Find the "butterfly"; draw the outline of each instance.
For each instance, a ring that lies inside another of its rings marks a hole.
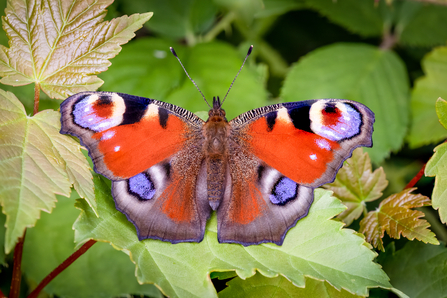
[[[373,112],[363,104],[349,100],[335,99],[322,99],[274,104],[249,111],[231,120],[227,120],[219,97],[214,97],[207,122],[179,106],[157,100],[113,92],[82,92],[69,97],[61,105],[61,133],[76,136],[87,149],[94,164],[94,170],[112,181],[112,193],[116,206],[135,226],[139,240],[150,238],[174,243],[203,241],[206,223],[213,211],[217,213],[218,242],[223,243],[238,243],[245,246],[269,242],[282,245],[287,231],[307,215],[313,200],[314,188],[333,181],[338,170],[356,147],[363,146],[371,147],[374,118]]]

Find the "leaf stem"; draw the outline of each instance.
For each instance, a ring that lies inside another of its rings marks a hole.
[[[29,294],[27,298],[36,298],[46,285],[51,281],[71,264],[88,250],[91,246],[97,242],[97,241],[91,239],[91,240],[88,241],[83,245],[63,262],[44,278],[36,288]]]
[[[389,32],[385,32],[381,43],[379,47],[380,49],[385,50],[389,50],[393,48],[396,44],[397,42],[397,38],[395,34]]]
[[[37,114],[39,110],[39,106],[40,92],[40,84],[38,83],[35,84],[34,93],[34,106],[33,115]]]
[[[13,270],[11,284],[10,289],[9,298],[18,298],[20,293],[21,276],[22,276],[21,270],[21,266],[23,247],[24,242],[26,233],[26,228],[23,235],[19,240],[14,249],[13,264]]]
[[[405,187],[404,189],[406,189],[414,187],[415,184],[421,179],[424,174],[425,169],[426,165],[425,163],[422,168],[420,170],[412,179]]]
[[[233,12],[229,12],[205,35],[203,36],[202,40],[205,42],[209,42],[216,38],[219,33],[224,30],[230,27],[231,23],[236,19],[236,14]]]

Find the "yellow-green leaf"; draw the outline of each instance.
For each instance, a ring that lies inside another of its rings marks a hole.
[[[410,194],[415,188],[404,190],[397,194],[393,194],[381,202],[377,210],[369,212],[367,216],[360,222],[360,232],[365,234],[367,241],[380,250],[384,251],[382,239],[385,231],[391,238],[400,239],[400,235],[412,240],[415,238],[425,243],[440,244],[436,238],[435,234],[428,229],[429,223],[425,220],[419,218],[424,216],[423,212],[411,209],[417,207],[427,206],[431,205],[429,197],[418,194]]]
[[[62,0],[58,1],[54,0],[45,1],[39,0],[17,0],[9,1],[3,19],[3,27],[8,35],[10,48],[0,45],[0,69],[1,83],[16,86],[32,83],[36,83],[40,85],[43,91],[53,98],[64,98],[80,91],[95,90],[104,82],[94,75],[104,71],[111,65],[108,59],[113,58],[121,49],[120,45],[127,42],[134,36],[134,32],[140,28],[151,17],[153,13],[137,14],[116,18],[109,21],[103,22],[106,12],[106,8],[114,1],[110,0],[92,0],[80,1]]]
[[[376,200],[382,196],[382,192],[388,184],[385,173],[382,167],[379,168],[372,172],[372,165],[368,153],[363,153],[362,147],[353,151],[352,157],[345,161],[343,166],[339,171],[334,182],[323,186],[325,188],[333,191],[335,196],[341,200],[348,208],[340,214],[336,216],[348,225],[354,220],[360,217],[362,213],[367,211],[365,203]]]
[[[228,282],[228,287],[219,293],[219,298],[237,298],[266,297],[286,297],[305,298],[309,297],[330,298],[345,298],[366,297],[353,294],[343,289],[338,290],[325,281],[321,281],[306,277],[305,282],[305,287],[298,287],[281,275],[274,278],[268,278],[258,273],[250,278],[243,280],[239,277],[235,278]]]
[[[26,227],[32,227],[40,216],[40,210],[51,212],[56,200],[55,194],[69,196],[70,189],[73,184],[80,195],[87,199],[90,206],[96,209],[96,203],[94,198],[92,177],[88,163],[80,150],[80,145],[69,137],[60,134],[60,113],[50,110],[43,111],[32,117],[27,116],[23,106],[13,94],[0,89],[0,182],[0,203],[3,212],[6,216],[5,251],[9,252],[14,246],[18,238],[21,237]]]
[[[447,185],[447,143],[443,143],[434,149],[435,153],[434,154],[427,163],[425,171],[425,176],[436,176],[435,181],[432,197],[432,204],[434,209],[438,209],[439,215],[442,222],[445,223],[447,222],[447,191],[446,193]]]

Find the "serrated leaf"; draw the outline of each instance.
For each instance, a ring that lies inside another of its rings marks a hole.
[[[68,298],[123,297],[123,294],[139,294],[151,297],[163,297],[154,285],[139,285],[135,278],[135,268],[125,255],[112,248],[109,244],[98,242],[91,247],[88,251],[62,272],[44,288],[47,294]],[[38,221],[35,227],[27,231],[22,260],[22,269],[27,279],[38,283],[48,274],[74,252],[74,233],[72,226],[79,214],[79,210],[74,207],[74,200],[79,197],[74,191],[70,200],[59,198],[55,208],[51,214],[42,214],[42,218]]]
[[[228,282],[228,287],[218,293],[220,298],[231,298],[270,297],[286,297],[305,298],[309,297],[330,298],[346,298],[363,297],[365,296],[354,295],[343,289],[340,291],[336,289],[326,282],[308,278],[305,279],[305,287],[303,288],[295,286],[283,276],[279,276],[274,278],[268,278],[258,273],[252,277],[245,280],[238,278],[236,278]]]
[[[424,244],[420,242],[413,241],[406,244],[403,248],[387,256],[381,263],[384,269],[390,277],[392,284],[397,288],[413,298],[440,297],[445,297],[446,291],[445,287],[447,278],[447,248],[443,245],[436,246],[432,245]]]
[[[175,39],[183,39],[183,38],[194,40],[194,36],[202,33],[211,27],[216,18],[217,8],[213,1],[203,0],[165,0],[161,1],[155,0],[148,0],[144,1],[125,1],[123,9],[128,13],[154,11],[154,18],[144,26],[151,30],[167,37]]]
[[[368,45],[358,44],[335,44],[317,49],[299,60],[291,69],[285,80],[280,96],[286,101],[293,101],[323,98],[339,98],[348,99],[360,102],[368,106],[375,114],[376,120],[374,124],[373,147],[365,149],[369,154],[373,162],[378,163],[390,154],[390,151],[396,151],[402,146],[409,119],[409,106],[408,102],[409,86],[405,67],[400,58],[393,52],[379,49]]]
[[[385,173],[381,167],[372,172],[372,166],[371,161],[367,153],[363,153],[362,147],[353,151],[352,157],[345,161],[342,168],[339,170],[334,182],[322,186],[334,192],[334,195],[342,201],[348,208],[340,214],[336,216],[348,225],[354,220],[358,218],[367,211],[365,203],[376,200],[382,196],[382,191],[386,188],[388,184]]]
[[[447,143],[443,143],[434,149],[434,154],[427,163],[425,170],[425,176],[436,176],[435,181],[435,185],[433,190],[432,199],[432,204],[433,208],[438,210],[440,218],[443,223],[447,223],[447,156]]]
[[[411,147],[416,147],[431,143],[437,142],[447,137],[447,132],[438,121],[435,107],[436,103],[436,99],[440,97],[447,98],[447,46],[436,48],[424,57],[421,64],[425,74],[426,75],[416,80],[411,96],[411,102],[412,120],[410,132],[408,139]]]
[[[342,229],[342,223],[328,219],[343,211],[344,206],[326,191],[320,189],[316,190],[315,200],[307,217],[299,221],[296,227],[289,231],[283,245],[265,244],[245,247],[235,244],[218,244],[217,239],[217,228],[216,217],[213,215],[208,224],[204,240],[200,243],[190,243],[172,244],[156,240],[138,241],[135,228],[115,207],[108,188],[102,177],[95,177],[95,189],[100,217],[95,216],[84,202],[80,201],[77,206],[83,210],[79,220],[75,224],[77,243],[81,244],[91,238],[112,243],[118,249],[122,249],[130,255],[131,259],[137,266],[137,279],[143,283],[154,283],[162,289],[165,295],[173,297],[216,297],[216,293],[208,274],[213,271],[235,271],[243,279],[253,276],[256,270],[269,278],[281,274],[298,286],[305,286],[305,276],[326,280],[338,289],[343,288],[360,295],[366,295],[369,287],[391,288],[386,276],[373,261],[375,253],[368,249],[363,239],[351,230]]]
[[[242,63],[244,57],[237,52],[235,48],[226,43],[219,42],[197,44],[194,48],[189,48],[184,57],[179,57],[185,62],[185,66],[191,77],[197,84],[206,98],[211,102],[214,96],[220,96],[222,101],[229,88]],[[242,70],[229,93],[223,105],[229,120],[253,108],[267,105],[267,93],[256,71],[246,65]],[[207,110],[208,108],[201,97],[196,88],[185,75],[183,81],[179,88],[175,89],[166,97],[165,101],[178,105],[193,112]]]
[[[336,1],[328,0],[313,0],[307,1],[307,5],[311,8],[316,10],[321,14],[329,18],[333,22],[344,27],[351,32],[359,34],[363,36],[381,36],[383,32],[383,21],[380,9],[374,0],[365,0],[361,1],[353,0],[340,0]]]
[[[94,199],[92,178],[89,166],[80,150],[80,145],[69,137],[60,134],[60,113],[48,110],[43,111],[30,118],[26,115],[23,106],[13,94],[0,89],[0,181],[0,203],[3,208],[2,212],[7,216],[6,224],[5,251],[9,252],[14,246],[18,238],[21,237],[26,227],[32,227],[40,216],[40,211],[52,212],[56,199],[55,194],[69,196],[72,183],[79,193],[88,200],[90,206],[96,209],[96,204]]]
[[[415,188],[410,189],[406,189],[399,193],[390,196],[381,202],[377,210],[369,212],[367,216],[360,222],[360,232],[365,235],[367,241],[380,250],[384,251],[382,240],[385,230],[390,237],[396,239],[400,239],[400,234],[410,240],[416,239],[425,242],[423,243],[440,244],[434,234],[427,228],[431,225],[425,220],[419,218],[424,216],[423,212],[410,209],[415,207],[429,206],[431,203],[428,197],[418,194],[410,194]]]
[[[17,0],[9,1],[3,19],[3,27],[10,40],[10,48],[0,45],[0,69],[1,83],[16,86],[32,83],[39,84],[43,91],[53,98],[63,98],[81,91],[96,90],[103,82],[94,75],[106,70],[110,64],[108,60],[116,55],[121,49],[120,45],[131,39],[136,31],[151,17],[153,13],[138,14],[118,18],[103,22],[107,7],[111,4],[112,0],[68,1]]]
[[[399,42],[405,45],[414,46],[430,46],[444,44],[447,39],[447,31],[443,29],[447,26],[447,7],[428,3],[424,3],[416,1],[396,1],[393,3],[394,9],[398,11],[395,23],[395,29]]]

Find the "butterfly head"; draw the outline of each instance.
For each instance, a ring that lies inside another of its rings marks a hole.
[[[219,121],[227,121],[225,117],[226,113],[225,110],[224,110],[221,108],[222,104],[219,97],[217,96],[218,97],[213,97],[213,105],[212,109],[210,109],[208,113],[209,117],[209,120],[207,121],[216,121],[220,118],[221,120]]]

